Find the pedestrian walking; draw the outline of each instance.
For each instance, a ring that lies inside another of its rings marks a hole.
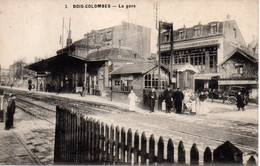
[[[174,100],[176,111],[176,113],[181,114],[182,110],[182,102],[184,98],[184,94],[181,92],[179,88],[177,88],[177,90],[174,95]]]
[[[154,88],[153,87],[149,94],[150,104],[150,113],[154,112],[155,102],[157,100],[157,96]]]
[[[164,91],[163,95],[166,105],[166,111],[165,109],[166,113],[170,113],[171,111],[171,110],[173,103],[173,93],[170,86],[168,86],[168,88]]]
[[[242,92],[238,92],[237,99],[237,104],[238,110],[239,112],[241,107],[243,112],[245,110],[244,107],[245,106],[244,102],[244,98],[242,94],[240,93]]]
[[[129,110],[131,111],[135,111],[136,104],[136,100],[139,99],[137,97],[133,91],[132,89],[131,92],[128,96],[129,102]]]
[[[15,112],[15,107],[16,109],[15,102],[15,98],[14,94],[10,94],[10,98],[8,99],[8,103],[7,110],[5,130],[9,130],[10,128],[14,128],[13,124],[13,120]]]

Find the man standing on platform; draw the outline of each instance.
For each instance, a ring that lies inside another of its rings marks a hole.
[[[16,109],[15,102],[15,98],[14,94],[10,94],[10,97],[8,101],[7,111],[7,115],[5,116],[7,116],[5,130],[9,130],[10,128],[14,128],[13,124],[13,120],[15,112],[15,107]]]
[[[150,113],[154,112],[155,102],[157,100],[157,96],[154,88],[153,87],[150,93],[149,92],[150,106]]]
[[[177,90],[174,95],[174,99],[176,111],[176,113],[181,114],[182,110],[182,102],[184,98],[184,94],[181,92],[179,88],[177,88]]]
[[[173,93],[171,89],[170,84],[168,87],[164,92],[163,96],[166,103],[166,113],[170,113],[170,111],[172,107],[173,103],[172,105],[173,101]]]

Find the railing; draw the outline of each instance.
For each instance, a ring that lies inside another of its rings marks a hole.
[[[179,143],[177,151],[177,159],[174,158],[174,147],[172,139],[169,139],[167,143],[167,147],[165,147],[163,137],[160,137],[156,148],[155,140],[153,133],[149,139],[149,148],[147,143],[148,139],[143,131],[141,138],[137,130],[133,135],[131,128],[126,132],[125,128],[114,127],[113,125],[109,127],[108,125],[82,115],[70,109],[58,106],[57,107],[56,118],[55,141],[54,164],[112,164],[137,165],[135,164],[150,165],[157,163],[161,165],[164,164],[172,164],[174,163],[183,164],[187,163],[184,145],[182,141]],[[227,141],[212,152],[208,146],[203,153],[203,161],[204,165],[215,163],[220,163],[237,164],[242,165],[243,160],[242,157],[243,152],[236,148],[234,145]],[[196,144],[193,144],[190,151],[190,165],[199,165],[199,152]],[[246,165],[256,165],[255,157],[251,156]],[[157,149],[157,154],[154,150]],[[164,153],[166,149],[167,154]]]

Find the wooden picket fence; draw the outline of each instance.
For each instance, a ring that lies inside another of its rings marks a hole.
[[[182,141],[179,141],[177,159],[174,158],[174,145],[172,139],[169,139],[167,145],[167,155],[164,154],[165,150],[164,141],[162,135],[159,139],[157,146],[157,156],[155,150],[155,142],[154,135],[151,135],[149,141],[149,148],[147,142],[147,138],[144,132],[142,133],[141,138],[137,130],[133,135],[131,128],[126,132],[125,128],[114,127],[113,125],[109,127],[108,125],[82,115],[70,109],[59,106],[57,106],[56,111],[55,147],[54,156],[54,164],[96,164],[100,165],[103,164],[116,165],[120,164],[125,165],[135,165],[139,164],[146,165],[153,165],[156,163],[160,165],[165,164],[171,164],[175,163],[180,164],[187,164],[184,146]],[[190,151],[190,165],[199,165],[199,152],[195,143],[193,144]],[[213,163],[213,155],[210,148],[208,146],[203,153],[203,161],[204,165],[211,164]],[[255,157],[251,156],[246,165],[256,165]],[[149,150],[147,153],[147,147]]]

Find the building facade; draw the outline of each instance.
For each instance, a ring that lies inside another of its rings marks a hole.
[[[180,87],[180,82],[178,85],[178,81],[180,81],[180,76],[178,79],[177,74],[174,75],[175,79],[177,77],[176,81],[177,87],[184,88],[189,88],[194,90],[211,89],[218,89],[219,87],[218,81],[221,77],[219,64],[224,60],[224,58],[231,54],[235,50],[234,44],[239,45],[246,45],[245,41],[235,20],[225,20],[227,21],[219,22],[215,21],[204,25],[200,24],[194,26],[189,28],[184,27],[179,29],[175,30],[173,34],[173,68],[176,66],[189,64],[196,68],[199,71],[195,73],[193,78],[186,78],[186,84],[189,86],[184,87]],[[166,31],[161,34],[161,63],[166,66],[170,66],[170,33]],[[187,82],[194,82],[195,86],[193,86]]]
[[[151,29],[142,26],[129,23],[125,22],[123,22],[119,25],[100,30],[92,30],[91,32],[84,35],[87,45],[90,45],[104,47],[108,46],[119,47],[127,47],[131,49],[137,53],[138,54],[148,59],[151,55]]]

